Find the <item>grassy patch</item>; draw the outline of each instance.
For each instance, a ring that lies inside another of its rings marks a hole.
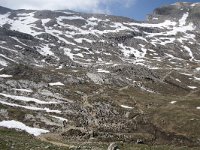
[[[20,132],[13,130],[2,128],[0,128],[0,149],[3,150],[11,150],[9,149],[16,150],[45,150],[43,149],[52,150],[67,150],[67,148],[58,147],[51,144],[44,142],[39,141],[41,140],[34,139],[36,138],[32,136],[27,134],[28,133],[22,132],[20,130]]]

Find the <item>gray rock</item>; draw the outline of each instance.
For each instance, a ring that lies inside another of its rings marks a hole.
[[[111,143],[108,148],[107,150],[120,150],[117,144],[115,143]]]

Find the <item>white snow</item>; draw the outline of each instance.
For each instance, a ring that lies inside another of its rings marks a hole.
[[[41,22],[42,20],[42,24],[44,28],[46,33],[50,34],[56,37],[61,41],[67,44],[74,45],[75,45],[75,44],[66,40],[65,38],[61,37],[61,35],[72,37],[71,35],[74,35],[75,32],[74,31],[72,32],[73,31],[68,32],[66,31],[65,33],[60,31],[61,30],[55,30],[51,28],[46,27],[45,24],[50,20],[48,19],[42,19]],[[65,26],[69,28],[70,27],[72,26],[66,25],[63,23],[58,21],[58,24],[64,27],[65,27]]]
[[[78,54],[74,54],[74,56],[78,56],[79,57],[84,58],[84,55],[81,53],[76,53]]]
[[[188,11],[187,13],[183,14],[182,18],[179,20],[179,26],[184,26],[186,23],[186,21],[189,15]]]
[[[8,18],[10,14],[11,13],[3,14],[5,15],[0,15],[0,21],[1,19],[0,26],[2,26],[7,23],[11,25],[11,30],[15,30],[20,32],[29,34],[33,35],[37,35],[41,33],[42,32],[37,32],[32,28],[36,27],[34,23],[39,20],[35,18],[34,17],[34,12],[30,12],[32,13],[27,13],[26,15],[22,14],[24,15],[19,15],[14,18],[15,19],[10,19]]]
[[[31,93],[34,92],[30,89],[15,89],[15,88],[12,90],[18,91]]]
[[[200,67],[197,67],[196,70],[199,71],[200,71]]]
[[[133,109],[135,107],[131,107],[126,105],[121,105],[121,107],[128,109]]]
[[[2,74],[1,73],[0,78],[9,78],[14,77],[12,75]]]
[[[187,31],[191,31],[195,30],[196,27],[195,27],[193,23],[189,23],[188,25],[180,26],[174,26],[163,32],[153,33],[143,32],[148,35],[147,36],[147,37],[151,37],[162,36],[173,36],[180,32],[184,34],[186,35],[184,37],[187,39],[194,39],[195,37],[196,36],[192,34],[188,34]]]
[[[192,86],[187,86],[192,89],[196,89],[198,87]]]
[[[174,104],[178,101],[172,101],[169,103]]]
[[[133,29],[126,26],[125,27],[126,24],[125,23],[123,24],[124,23],[114,22],[113,25],[109,26],[114,28],[116,29],[112,31],[117,32],[118,32],[122,30],[124,30],[135,31]]]
[[[145,57],[147,50],[143,48],[139,49],[142,51],[137,50],[132,47],[125,46],[122,44],[118,44],[118,45],[121,49],[121,50],[123,53],[125,57],[129,57],[131,54],[135,54],[133,55],[137,58],[141,58]]]
[[[2,54],[0,54],[0,57],[4,57],[3,58],[13,62],[17,63],[15,60],[11,59],[6,56]]]
[[[87,26],[91,26],[92,27],[97,26],[99,22],[107,22],[111,20],[107,19],[104,19],[104,20],[97,18],[93,17],[91,17],[86,20],[87,21],[87,25],[82,26],[85,28],[87,28]]]
[[[190,5],[192,6],[190,7],[196,7],[194,6],[199,5],[199,3],[194,3]]]
[[[180,73],[187,76],[193,76],[193,74],[185,73]]]
[[[13,45],[17,48],[23,48],[19,45]]]
[[[64,84],[60,82],[57,82],[53,83],[49,83],[50,86],[64,86]]]
[[[162,44],[160,45],[165,45],[171,43],[172,43],[177,39],[173,38],[158,38],[161,40],[166,40],[158,43]]]
[[[181,82],[179,79],[175,79],[176,81]]]
[[[85,41],[89,43],[91,43],[95,41],[84,38],[79,38],[77,39],[73,39],[78,43],[83,43],[83,41]]]
[[[65,34],[69,36],[69,35],[72,36],[79,34],[85,35],[90,34],[92,34],[98,36],[106,33],[110,33],[117,32],[125,30],[135,31],[135,29],[130,28],[121,23],[117,22],[115,22],[110,26],[114,28],[110,30],[105,30],[101,31],[96,29],[93,29],[92,26],[89,30],[87,29],[84,30],[84,29],[76,27],[76,26],[64,24],[64,23],[58,20],[58,24],[64,27],[66,27],[70,29],[71,30],[73,31],[66,31]],[[95,21],[95,22],[87,20],[88,24],[88,25],[95,26],[99,24]]]
[[[53,115],[50,116],[54,118],[55,118],[61,121],[68,121],[68,119],[67,119]]]
[[[38,135],[50,132],[47,130],[36,128],[31,127],[27,126],[23,123],[18,121],[12,120],[8,120],[10,121],[2,121],[0,122],[0,126],[3,127],[9,128],[22,130],[28,132],[26,133],[33,134],[35,136],[40,136]]]
[[[47,55],[56,56],[54,54],[49,47],[49,45],[42,45],[44,46],[40,47],[40,50],[38,50],[39,53],[44,56],[49,56]]]
[[[67,20],[77,20],[77,19],[81,20],[85,20],[83,17],[79,16],[61,16],[56,19],[60,21]]]
[[[14,107],[18,107],[30,110],[40,111],[44,111],[54,113],[59,113],[60,115],[61,111],[59,110],[52,110],[48,108],[44,107],[46,108],[42,108],[30,106],[26,106],[15,104],[2,101],[0,101],[0,103],[6,105]]]
[[[102,73],[110,73],[110,71],[102,69],[97,69],[97,72]]]
[[[140,36],[137,36],[133,38],[138,39],[148,42],[144,37]]]
[[[94,20],[95,21],[91,20],[87,20],[87,25],[83,26],[83,28],[87,28],[87,26],[89,26],[93,27],[98,25],[98,22]]]
[[[44,25],[50,21],[52,19],[46,18],[48,19],[42,19],[42,24]]]
[[[151,90],[146,88],[145,87],[140,85],[140,88],[145,91],[152,93],[153,93],[155,92]]]
[[[48,102],[39,100],[35,98],[33,98],[21,96],[10,95],[6,94],[0,93],[0,95],[5,97],[10,98],[17,101],[32,102],[34,102],[40,104],[55,104],[59,102]]]
[[[105,52],[103,53],[106,55],[111,56],[113,54]]]
[[[80,49],[78,48],[74,48],[74,51],[80,51]]]
[[[80,72],[77,70],[72,70],[72,72]]]
[[[143,23],[123,23],[125,24],[134,26],[147,27],[156,28],[154,27],[161,28],[170,28],[171,26],[175,26],[177,23],[170,20],[166,20],[162,23],[155,24]]]
[[[61,65],[56,68],[57,69],[62,69],[63,67],[63,65]]]
[[[25,46],[28,46],[22,42],[17,38],[15,37],[10,37],[19,43]]]
[[[71,49],[67,48],[64,48],[63,50],[65,55],[67,55],[72,61],[74,59],[74,55],[75,54],[71,53]]]
[[[195,80],[200,81],[200,78],[196,77],[194,77]]]
[[[17,53],[18,53],[18,51],[11,49],[1,46],[0,47],[0,48],[5,50],[10,51]]]
[[[152,18],[154,20],[158,20],[158,18],[154,18],[156,17]]]
[[[101,62],[103,61],[102,58],[98,58],[98,61]]]
[[[0,41],[0,44],[6,44],[8,42],[4,41]]]
[[[191,61],[194,60],[194,57],[192,52],[190,48],[186,46],[183,46],[184,49],[188,52],[190,57],[192,58],[190,59]]]
[[[190,25],[178,27],[174,27],[172,31],[168,32],[169,33],[165,35],[175,35],[179,32],[187,33],[185,32],[190,31],[196,30],[195,29],[195,28],[193,24],[193,23],[188,24]]]
[[[8,64],[5,60],[0,58],[0,65],[4,66],[4,67],[8,66]]]
[[[104,19],[104,20],[98,18],[92,17],[91,17],[87,20],[92,21],[102,22],[101,21],[107,22],[111,20],[108,19]]]

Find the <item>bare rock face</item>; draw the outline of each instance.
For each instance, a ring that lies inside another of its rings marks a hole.
[[[11,9],[0,6],[0,14],[4,14],[8,12],[13,11]]]
[[[116,143],[111,143],[108,148],[107,150],[120,150]]]

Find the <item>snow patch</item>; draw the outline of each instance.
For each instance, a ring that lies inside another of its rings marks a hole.
[[[118,44],[118,45],[121,49],[121,50],[123,53],[125,57],[130,57],[130,55],[134,55],[134,57],[139,58],[143,57],[147,54],[146,53],[147,50],[143,48],[141,48],[141,51],[135,49],[131,47],[125,46],[122,44]]]
[[[60,21],[67,20],[85,20],[83,17],[79,16],[61,16],[56,19]]]
[[[195,80],[200,81],[200,78],[196,77],[194,77]]]
[[[145,87],[140,85],[140,87],[141,89],[150,93],[154,93],[155,92],[151,90],[146,88]]]
[[[189,15],[188,11],[187,13],[183,14],[182,18],[179,20],[179,26],[184,26],[186,23],[186,21]]]
[[[67,48],[64,48],[63,50],[65,55],[67,55],[72,61],[74,59],[74,55],[75,54],[71,53],[71,49]]]
[[[166,41],[159,42],[159,44],[164,45],[171,43],[172,43],[177,39],[173,38],[160,38],[162,41],[162,39]]]
[[[11,59],[10,58],[5,56],[6,55],[0,54],[0,57],[4,57],[3,58],[13,62],[17,63],[15,60]]]
[[[126,23],[124,24],[135,26],[146,27],[153,28],[157,27],[158,28],[171,28],[171,26],[175,26],[177,23],[170,20],[167,20],[162,23],[155,24],[143,23]]]
[[[91,43],[95,41],[84,38],[79,38],[77,39],[73,39],[78,43],[83,43],[83,41],[85,41],[89,43]]]
[[[8,42],[4,41],[0,41],[0,44],[6,44]]]
[[[98,69],[97,72],[102,73],[110,73],[110,71],[102,69]]]
[[[49,47],[48,45],[44,45],[39,49],[41,50],[38,50],[39,53],[44,56],[49,56],[47,55],[55,56],[53,52],[49,50],[51,49]]]
[[[178,101],[172,101],[169,103],[174,104]]]
[[[145,41],[146,42],[148,42],[145,38],[140,36],[137,36],[133,38],[138,39]]]
[[[12,75],[2,74],[1,73],[0,78],[9,78],[14,77]]]
[[[15,30],[20,32],[29,34],[33,35],[37,35],[41,33],[42,32],[37,32],[32,28],[36,27],[35,22],[39,20],[36,18],[34,18],[34,12],[32,12],[30,13],[24,14],[16,16],[14,19],[10,19],[10,17],[9,19],[10,13],[4,14],[5,15],[0,15],[0,21],[1,19],[0,26],[2,26],[7,23],[11,25],[11,30]]]
[[[194,7],[200,4],[198,3],[194,3],[190,5],[192,6],[190,7]]]
[[[0,65],[4,66],[4,67],[8,66],[8,63],[4,60],[0,58]]]
[[[10,106],[15,107],[24,108],[25,109],[37,111],[43,111],[47,112],[56,113],[60,114],[62,112],[59,110],[52,110],[48,108],[44,107],[46,108],[42,108],[30,106],[26,106],[15,104],[2,101],[0,101],[1,104]]]
[[[53,83],[49,83],[50,86],[64,86],[64,84],[60,82],[57,82]]]
[[[54,118],[55,118],[61,121],[67,121],[69,120],[61,117],[60,117],[52,115],[50,116]]]
[[[31,93],[34,92],[30,89],[15,89],[15,88],[12,90],[18,91]]]
[[[40,136],[38,135],[50,132],[47,130],[36,128],[31,127],[27,126],[21,122],[13,120],[9,120],[11,121],[2,121],[0,122],[0,126],[3,127],[14,129],[19,129],[25,131],[30,134],[33,134],[35,136]]]
[[[135,108],[133,107],[131,107],[126,105],[121,105],[122,108],[131,109]]]
[[[175,79],[176,81],[181,82],[179,79]]]
[[[200,71],[200,67],[199,67],[195,69],[198,71]]]
[[[194,60],[194,57],[192,52],[190,48],[186,46],[183,46],[184,49],[188,52],[190,57],[192,58],[190,59],[191,61]]]
[[[192,89],[196,89],[198,87],[192,86],[187,86]]]
[[[17,53],[18,53],[18,51],[11,49],[1,46],[0,47],[0,48],[5,50],[10,51]]]
[[[40,104],[55,104],[59,102],[49,102],[43,101],[33,98],[21,96],[10,95],[6,94],[0,93],[0,95],[5,97],[10,98],[17,101],[32,102],[34,102]]]

